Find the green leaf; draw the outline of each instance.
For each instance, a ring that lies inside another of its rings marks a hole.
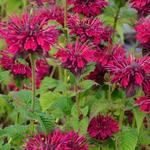
[[[6,136],[11,138],[15,138],[16,136],[21,135],[23,134],[24,135],[23,133],[26,133],[28,128],[27,126],[21,125],[14,125],[7,127],[3,129],[0,129],[0,137],[2,137]]]
[[[13,101],[16,107],[17,106],[26,106],[26,105],[30,106],[32,99],[32,94],[30,90],[21,90],[17,92],[10,92],[9,95],[10,98],[14,100]]]
[[[94,81],[90,80],[85,80],[81,82],[80,81],[80,85],[83,90],[87,90],[91,88],[94,84],[96,84]]]
[[[22,10],[18,8],[21,6],[22,2],[23,1],[13,0],[6,0],[7,4],[6,7],[8,15],[9,14],[13,13],[11,12],[16,13],[18,13]]]
[[[54,102],[54,100],[55,102],[57,98],[60,97],[60,94],[55,92],[48,92],[43,94],[42,94],[40,98],[40,104],[42,108],[43,111],[45,111],[51,107]]]
[[[74,130],[74,131],[78,131],[78,130],[80,126],[78,117],[73,117],[71,118],[70,119],[70,124],[71,128],[75,129]]]
[[[83,73],[81,77],[82,78],[83,78],[93,71],[94,71],[95,67],[96,64],[94,63],[89,63],[86,68],[86,69]]]
[[[54,127],[54,118],[53,118],[45,113],[40,113],[36,114],[39,116],[39,119],[38,119],[42,128],[42,129],[46,134],[50,132]]]
[[[87,129],[89,121],[88,117],[85,118],[80,121],[80,126],[79,130],[81,134],[86,134],[87,133]]]
[[[11,149],[11,145],[10,144],[6,144],[2,146],[1,149],[2,150],[10,150]]]
[[[103,112],[108,110],[109,108],[109,107],[106,101],[97,101],[95,102],[94,102],[91,108],[90,115],[90,117],[96,116],[98,113],[103,111]]]
[[[58,81],[50,77],[45,77],[42,81],[40,89],[40,93],[42,93],[46,92],[50,89],[56,88],[58,85]]]
[[[78,117],[77,105],[75,104],[74,104],[71,110],[71,115],[74,117]]]
[[[138,108],[134,108],[134,110],[133,110],[136,121],[138,133],[140,132],[140,129],[143,123],[143,120],[145,116],[145,113],[141,112]]]
[[[138,139],[138,135],[136,129],[124,128],[126,129],[122,129],[124,130],[119,134],[119,140],[118,138],[119,144],[119,149],[122,150],[135,150],[137,143]]]
[[[0,82],[2,82],[7,85],[9,84],[11,79],[10,78],[10,72],[9,71],[5,71],[1,69],[0,70]]]
[[[81,111],[84,117],[87,116],[89,109],[89,107],[87,106],[83,108],[82,107]]]

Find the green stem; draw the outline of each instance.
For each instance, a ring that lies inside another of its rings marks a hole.
[[[136,120],[134,115],[132,126],[132,128],[134,128],[136,124]]]
[[[62,0],[64,8],[64,29],[66,40],[66,45],[68,41],[67,25],[67,0]]]
[[[16,124],[19,124],[20,113],[18,111],[16,118]]]
[[[36,66],[34,65],[36,65],[35,62],[34,54],[30,54],[30,58],[32,71],[32,112],[36,111],[35,110],[35,103],[36,89],[36,82],[35,69]]]
[[[121,110],[119,120],[119,125],[121,129],[123,123],[124,117],[124,110],[125,109]]]
[[[117,29],[117,24],[120,12],[121,8],[121,1],[120,4],[117,10],[116,15],[114,19],[114,23],[113,26],[114,32],[112,34],[112,42],[114,42],[115,33],[116,27]]]
[[[80,117],[81,113],[80,107],[80,103],[78,89],[78,80],[77,78],[75,88],[76,98],[76,102],[78,114],[78,117]]]
[[[112,95],[111,90],[111,84],[109,84],[109,85],[108,89],[109,87],[108,92],[108,99],[111,103],[111,93]]]
[[[55,72],[56,68],[57,67],[53,66],[50,76],[50,77],[54,77],[53,76]]]

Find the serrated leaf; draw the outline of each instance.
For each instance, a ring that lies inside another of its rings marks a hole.
[[[23,125],[14,125],[7,127],[3,129],[0,129],[0,137],[2,137],[6,136],[12,138],[13,138],[19,134],[20,135],[26,132],[28,127]]]
[[[28,105],[28,107],[31,103],[32,99],[32,94],[30,90],[21,90],[17,92],[10,92],[9,95],[10,98],[13,99],[14,104],[17,106],[24,106]]]
[[[40,113],[36,114],[39,116],[39,119],[38,119],[42,128],[42,129],[46,134],[50,132],[54,127],[54,118],[50,116],[45,113]]]
[[[129,129],[125,129],[120,133],[118,141],[119,141],[119,149],[122,150],[135,150],[137,143],[138,139],[138,135],[136,129],[132,129],[128,128]]]
[[[87,90],[91,88],[94,84],[96,84],[94,81],[90,80],[85,80],[81,82],[80,83],[81,88],[83,88],[83,90]]]
[[[81,111],[84,117],[87,116],[89,109],[89,107],[87,106],[83,108],[82,107]]]
[[[134,110],[133,110],[136,121],[138,133],[140,132],[140,129],[142,125],[144,117],[145,117],[145,113],[141,112],[138,108],[134,108]]]
[[[74,117],[78,117],[77,105],[75,104],[74,104],[71,110],[71,115]]]
[[[40,98],[40,104],[42,108],[43,111],[45,111],[51,107],[55,100],[59,97],[61,96],[59,95],[61,94],[52,92],[49,92],[42,94]]]
[[[42,93],[46,92],[50,89],[56,88],[58,85],[58,81],[50,77],[45,77],[42,81],[40,89],[40,93]]]
[[[88,117],[86,117],[80,121],[80,129],[79,129],[81,134],[86,134],[87,132],[88,123],[89,123]]]

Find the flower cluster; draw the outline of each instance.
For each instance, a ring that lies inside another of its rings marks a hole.
[[[43,134],[39,134],[29,139],[26,145],[25,150],[88,150],[88,145],[86,141],[85,137],[81,136],[79,136],[79,134],[73,131],[67,132],[68,133],[63,133],[60,131],[53,131],[53,132],[47,135],[47,136]]]
[[[44,77],[48,75],[50,71],[50,68],[46,61],[47,60],[40,59],[36,61],[36,84],[37,88],[39,88],[41,83],[41,81]]]
[[[150,18],[144,18],[140,19],[140,20],[135,29],[136,29],[137,35],[136,34],[137,40],[139,40],[142,46],[148,50],[150,50]]]
[[[72,2],[73,6],[73,10],[74,12],[83,14],[88,17],[100,15],[98,14],[101,14],[101,10],[108,5],[108,4],[109,3],[104,0],[73,0]]]
[[[96,60],[102,64],[102,66],[106,66],[112,59],[113,61],[113,58],[115,58],[120,61],[121,60],[124,58],[125,58],[125,52],[124,48],[120,45],[114,45],[114,48],[113,46],[111,51],[110,48],[111,47],[107,47],[102,51],[97,51],[97,55],[100,56],[96,58],[99,60]]]
[[[135,58],[131,55],[127,58],[123,58],[120,60],[114,57],[112,61],[109,62],[108,67],[108,68],[110,72],[113,77],[112,82],[115,83],[119,82],[120,83],[122,87],[126,89],[126,95],[128,96],[132,96],[136,93],[135,92],[137,86],[142,86],[143,81],[145,76],[150,73],[150,57],[146,56],[141,58]]]
[[[101,21],[99,19],[95,18],[86,18],[86,17],[82,19],[77,15],[72,15],[74,16],[70,16],[68,20],[68,26],[70,30],[70,34],[72,35],[76,35],[80,37],[81,42],[90,41],[97,45],[100,45],[102,41],[103,42],[107,42],[111,40],[111,30],[107,27],[105,27]]]
[[[88,79],[92,80],[98,83],[98,84],[102,84],[104,81],[104,76],[106,72],[106,69],[100,64],[102,63],[98,63],[95,68],[95,70],[88,75],[87,78]]]
[[[68,69],[77,76],[81,76],[80,75],[85,68],[88,63],[91,62],[95,62],[96,60],[95,52],[97,51],[93,50],[92,51],[91,45],[90,47],[87,43],[81,44],[78,40],[73,44],[68,44],[66,48],[60,48],[56,55],[56,58],[60,58],[63,66]]]
[[[145,112],[149,114],[150,114],[150,78],[149,77],[145,79],[143,83],[143,90],[145,94],[145,96],[140,96],[142,97],[137,98],[135,104],[139,106],[141,111]]]
[[[5,69],[6,70],[10,70],[12,74],[16,77],[26,78],[30,78],[31,76],[31,70],[29,66],[24,64],[22,64],[14,60],[16,59],[12,58],[14,57],[8,56],[7,51],[3,51],[5,52],[2,52],[2,55],[0,59],[0,63],[1,67]]]
[[[150,14],[150,0],[132,0],[130,1],[132,6],[132,7],[136,9],[140,15],[146,15]]]
[[[30,63],[28,63],[27,60],[25,64],[21,63],[16,59],[10,55],[9,57],[8,53],[9,55],[8,51],[3,51],[1,54],[0,62],[0,66],[5,70],[9,70],[13,75],[15,79],[20,78],[18,79],[23,78],[31,78],[31,68]],[[36,62],[36,79],[37,87],[40,87],[40,83],[43,78],[47,75],[48,75],[50,70],[48,69],[50,69],[48,64],[47,64],[46,60],[42,59],[38,59]]]
[[[145,113],[150,114],[150,96],[144,96],[137,98],[135,104],[139,106],[141,111],[143,112],[147,112]]]
[[[119,130],[119,126],[117,121],[110,116],[104,116],[100,114],[99,115],[91,119],[91,120],[88,127],[88,131],[89,135],[93,138],[95,138],[99,140],[105,140],[111,137],[113,134],[118,132]]]
[[[55,6],[55,5],[51,7],[48,13],[48,16],[50,20],[55,20],[62,25],[64,25],[64,9],[61,7]]]
[[[2,36],[6,41],[8,45],[8,48],[9,52],[20,56],[20,55],[25,54],[29,52],[46,52],[50,50],[50,46],[54,44],[55,44],[56,40],[57,40],[58,32],[54,26],[49,26],[48,23],[47,17],[41,17],[41,14],[39,13],[33,14],[25,13],[22,15],[22,19],[17,16],[12,16],[8,22],[7,23],[3,23],[3,25],[1,29]]]

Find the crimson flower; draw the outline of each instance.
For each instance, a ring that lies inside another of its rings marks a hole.
[[[150,96],[144,96],[137,98],[135,104],[139,106],[141,111],[143,112],[147,112],[145,113],[150,114]]]
[[[22,19],[17,16],[12,16],[8,22],[7,23],[3,23],[2,31],[0,32],[6,41],[8,45],[8,49],[10,53],[21,55],[19,54],[30,52],[46,52],[50,50],[50,46],[54,44],[56,42],[58,34],[58,32],[55,28],[54,26],[49,26],[47,17],[41,17],[41,15],[40,13],[32,14],[25,13],[22,15]]]
[[[50,20],[55,20],[62,25],[64,25],[64,9],[55,5],[51,7],[49,11],[49,14],[48,15]]]
[[[94,44],[98,45],[102,42],[106,42],[110,41],[111,37],[111,30],[107,27],[105,27],[101,21],[99,19],[95,18],[86,18],[86,17],[82,19],[77,15],[72,15],[74,16],[69,16],[68,21],[68,26],[70,30],[70,34],[72,35],[76,35],[80,37],[81,42],[86,42],[87,40],[91,40]]]
[[[79,136],[77,132],[72,131],[65,133],[60,132],[62,131],[52,131],[54,132],[47,134],[49,135],[39,134],[30,138],[29,139],[26,144],[25,150],[88,150],[88,143],[87,145],[85,137],[81,136]]]
[[[63,134],[59,131],[55,131],[51,133],[47,136],[43,134],[39,134],[29,139],[27,143],[26,144],[25,150],[62,150],[61,147],[63,136]]]
[[[101,14],[101,10],[108,5],[108,4],[109,3],[104,0],[73,0],[72,2],[74,6],[73,9],[74,12],[83,14],[88,17],[100,15],[98,14]]]
[[[56,55],[56,58],[60,58],[61,61],[63,66],[68,69],[73,73],[78,76],[79,75],[80,75],[82,71],[83,71],[87,64],[91,62],[95,62],[96,58],[95,54],[95,50],[91,50],[93,49],[86,43],[82,44],[77,40],[74,44],[68,44],[66,48],[60,48]]]
[[[17,77],[21,77],[30,78],[31,76],[31,71],[30,67],[23,64],[15,64],[13,65],[12,66],[11,71],[14,76]]]
[[[45,60],[41,59],[40,59],[36,61],[36,84],[37,88],[39,88],[41,83],[41,80],[47,75],[48,75],[50,67],[49,69],[49,66]]]
[[[49,73],[49,66],[45,60],[41,59],[40,59],[36,61],[36,72],[41,79]]]
[[[64,139],[65,149],[63,150],[88,150],[88,145],[85,137],[83,136],[79,136],[79,134],[73,131],[69,131],[71,132],[66,133],[64,137]]]
[[[140,20],[135,29],[136,29],[137,35],[136,34],[137,40],[139,40],[142,46],[148,50],[150,49],[150,18],[144,18],[140,19]]]
[[[119,130],[119,126],[117,121],[110,116],[105,116],[100,114],[97,116],[92,118],[90,122],[88,127],[88,131],[89,135],[93,138],[95,138],[99,140],[105,140],[111,137],[112,135],[113,137],[113,134],[118,132]]]
[[[1,53],[0,64],[2,68],[4,68],[6,70],[10,70],[14,62],[12,57],[8,56],[8,51],[4,51],[2,52]]]
[[[150,0],[131,0],[131,3],[132,7],[136,9],[140,15],[146,15],[150,14]]]
[[[31,76],[31,70],[29,66],[24,64],[19,63],[16,59],[16,62],[15,60],[10,54],[10,57],[8,51],[2,51],[1,53],[0,64],[2,68],[6,70],[10,70],[12,74],[13,74],[15,78],[17,77],[26,78],[30,78]]]
[[[145,95],[150,96],[150,78],[149,77],[145,77],[144,81],[142,85],[143,90],[145,94]]]
[[[96,66],[95,70],[88,75],[87,78],[88,79],[93,80],[98,83],[101,84],[104,82],[104,76],[106,72],[105,68],[104,68],[99,62]]]
[[[109,61],[113,60],[114,56],[117,60],[123,60],[121,59],[125,58],[125,52],[124,48],[120,45],[115,45],[112,49],[112,50],[111,52],[109,47],[107,47],[103,50],[102,51],[100,50],[97,51],[97,57],[98,55],[97,59],[99,60],[96,60],[102,64],[102,66],[106,66],[109,62]]]
[[[126,89],[126,95],[129,96],[133,96],[135,94],[136,88],[137,86],[141,86],[144,80],[144,78],[146,75],[146,74],[150,73],[150,57],[146,56],[141,58],[134,58],[131,54],[128,58],[124,58],[120,59],[120,60],[114,57],[114,59],[113,60],[109,62],[108,66],[108,70],[109,70],[112,76],[113,77],[112,82],[115,83],[119,82],[120,83],[122,87]]]

